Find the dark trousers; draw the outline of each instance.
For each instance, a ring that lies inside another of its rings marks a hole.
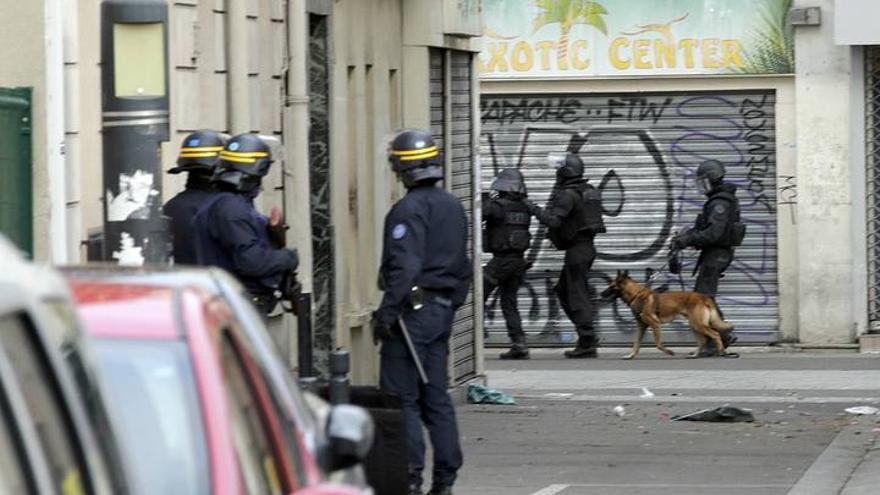
[[[722,277],[724,272],[729,266],[733,259],[733,250],[729,248],[715,247],[706,247],[700,253],[697,279],[695,284],[694,291],[715,298],[717,294],[719,281]]]
[[[562,269],[555,290],[564,312],[575,326],[578,336],[578,346],[587,348],[595,346],[597,341],[594,325],[594,292],[588,283],[588,276],[596,256],[596,252],[592,240],[581,242],[566,250]]]
[[[429,380],[428,385],[421,382],[413,360],[399,331],[383,344],[381,354],[380,385],[383,390],[398,395],[403,400],[409,458],[408,462],[410,483],[421,485],[425,461],[425,446],[422,427],[423,422],[427,428],[434,454],[432,483],[452,486],[463,461],[455,412],[451,398],[447,391],[449,342],[454,313],[454,309],[434,302],[428,302],[418,311],[410,309],[405,311],[404,319]]]
[[[719,247],[706,247],[701,252],[698,261],[698,271],[694,291],[710,296],[714,301],[717,295],[719,282],[726,270],[733,261],[733,250],[729,248]],[[713,340],[708,340],[707,347],[708,351],[714,350],[716,346]],[[728,332],[721,335],[727,347],[730,338]],[[724,319],[724,315],[720,307],[716,304],[720,316]]]
[[[522,252],[510,255],[495,255],[485,267],[483,273],[483,288],[484,304],[495,290],[499,290],[501,310],[505,320],[509,338],[516,344],[524,344],[526,339],[522,326],[522,321],[518,309],[518,303],[517,294],[524,281],[524,277],[527,270],[528,264],[523,257]]]

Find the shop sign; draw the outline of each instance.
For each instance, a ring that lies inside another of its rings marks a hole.
[[[483,79],[647,76],[682,75],[788,74],[794,72],[794,47],[793,32],[787,18],[793,0],[483,0],[483,31],[480,70]]]

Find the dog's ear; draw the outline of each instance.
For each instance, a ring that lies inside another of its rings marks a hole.
[[[624,270],[622,275],[625,277],[629,277],[628,269],[626,270]]]
[[[618,268],[616,275],[618,279],[622,274],[622,271],[619,269]]]

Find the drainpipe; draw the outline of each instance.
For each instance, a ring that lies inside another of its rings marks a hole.
[[[50,204],[49,221],[49,259],[55,263],[66,263],[68,259],[66,205],[66,180],[65,153],[64,74],[62,0],[45,0],[45,42],[46,72],[45,101],[46,123],[46,161]]]
[[[226,38],[228,59],[227,71],[228,101],[229,105],[228,118],[228,126],[232,135],[252,131],[249,119],[249,96],[248,81],[249,77],[248,48],[247,2],[243,0],[228,1]]]
[[[312,350],[311,327],[312,260],[310,209],[309,134],[310,117],[309,112],[308,73],[308,14],[305,0],[287,0],[287,13],[288,67],[283,127],[286,157],[284,176],[284,209],[291,228],[288,233],[292,245],[296,247],[300,256],[299,279],[303,287],[303,310],[298,321],[298,356],[289,356],[290,360],[296,359],[300,366],[301,376],[309,376]]]

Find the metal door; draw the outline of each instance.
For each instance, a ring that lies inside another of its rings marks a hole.
[[[671,235],[692,225],[705,198],[699,195],[694,184],[696,168],[701,161],[714,157],[727,165],[727,180],[737,185],[747,236],[721,282],[718,302],[743,342],[767,342],[777,339],[778,324],[775,119],[775,97],[773,92],[704,93],[507,95],[482,95],[482,128],[483,180],[486,190],[494,174],[504,167],[519,167],[525,175],[531,199],[544,205],[554,184],[554,171],[545,165],[548,152],[576,151],[584,160],[589,181],[601,191],[607,232],[597,237],[598,258],[589,277],[594,291],[601,292],[618,269],[628,269],[636,279],[646,280],[649,269],[660,270],[665,263]],[[568,344],[576,339],[572,326],[560,309],[553,291],[562,261],[562,253],[553,249],[533,220],[535,240],[528,256],[535,263],[520,294],[520,308],[531,343]],[[629,343],[636,325],[630,311],[619,301],[599,307],[597,326],[605,343]],[[664,271],[653,287],[674,290],[692,290],[696,251],[687,251],[680,277]],[[507,336],[495,297],[487,304],[485,320],[492,344],[507,343]],[[683,323],[668,326],[663,339],[669,342],[693,342],[693,336]]]
[[[0,231],[25,252],[32,254],[33,245],[32,236],[32,182],[31,141],[31,90],[23,88],[14,89],[0,88],[0,178]]]

